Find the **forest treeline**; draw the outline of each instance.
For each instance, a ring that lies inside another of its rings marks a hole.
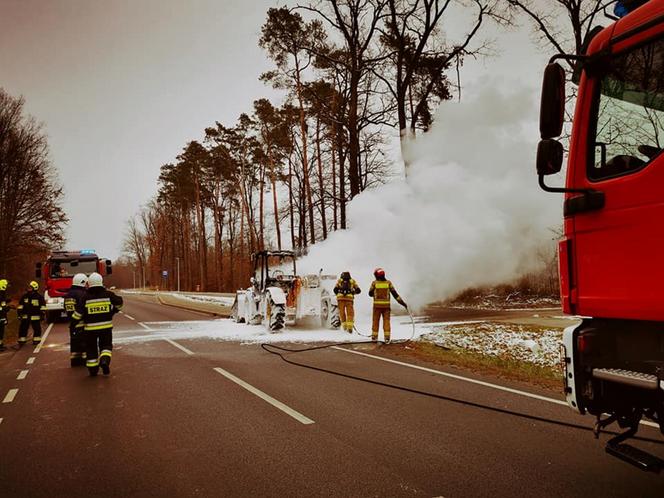
[[[64,230],[68,220],[62,208],[63,191],[57,179],[56,172],[50,161],[47,140],[41,125],[25,111],[24,98],[12,96],[0,87],[0,277],[10,281],[9,293],[18,294],[34,277],[35,262],[42,260],[51,249],[60,247],[64,241]]]
[[[129,222],[124,243],[125,262],[133,272],[135,284],[174,289],[179,285],[182,290],[229,291],[247,284],[251,268],[250,255],[260,249],[291,249],[304,253],[309,246],[326,239],[333,231],[348,228],[347,205],[360,192],[408,172],[408,164],[394,164],[386,150],[397,135],[403,150],[415,135],[431,127],[435,110],[441,101],[461,97],[461,69],[466,58],[486,56],[492,49],[483,32],[488,25],[506,30],[519,17],[530,22],[546,44],[578,52],[603,3],[589,0],[554,0],[550,2],[511,0],[322,0],[303,5],[268,9],[258,42],[274,65],[259,79],[283,93],[278,105],[262,97],[234,123],[210,123],[199,139],[185,144],[174,162],[162,166],[156,196]],[[455,24],[456,39],[442,28],[447,21]],[[557,24],[556,14],[566,14],[567,24]]]

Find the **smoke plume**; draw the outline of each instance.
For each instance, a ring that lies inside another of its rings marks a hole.
[[[538,189],[534,167],[537,133],[537,113],[536,92],[530,89],[516,89],[507,94],[486,83],[475,97],[460,103],[445,102],[439,109],[432,129],[414,140],[408,147],[409,170],[408,179],[398,179],[357,196],[348,206],[348,230],[335,232],[327,240],[312,247],[309,254],[300,264],[300,270],[315,272],[322,268],[325,273],[338,273],[348,269],[364,290],[368,288],[374,267],[383,267],[405,300],[416,307],[450,297],[470,287],[508,282],[536,265],[536,251],[544,244],[553,244],[550,228],[559,224],[561,199]]]

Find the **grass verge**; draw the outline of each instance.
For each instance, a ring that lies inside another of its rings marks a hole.
[[[504,379],[528,383],[554,391],[562,391],[562,373],[554,368],[541,366],[530,363],[456,349],[448,349],[429,342],[418,341],[407,344],[407,347],[390,349],[390,352],[402,357],[412,357],[439,365],[450,366],[482,375],[487,375]]]

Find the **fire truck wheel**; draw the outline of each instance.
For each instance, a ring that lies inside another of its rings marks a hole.
[[[59,312],[48,311],[47,313],[46,311],[46,322],[50,324],[51,323],[56,323],[59,316]]]

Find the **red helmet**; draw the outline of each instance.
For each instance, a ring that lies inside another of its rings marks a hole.
[[[374,276],[377,278],[381,277],[385,277],[385,273],[384,269],[379,267],[374,270]]]

